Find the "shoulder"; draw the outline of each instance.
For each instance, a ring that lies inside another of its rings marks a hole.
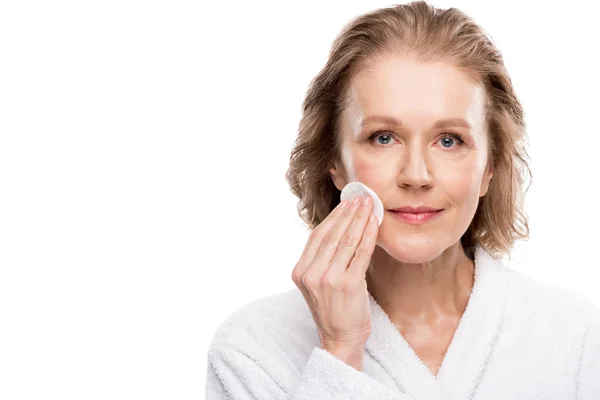
[[[272,357],[276,354],[291,353],[298,353],[308,356],[314,347],[320,343],[317,331],[309,309],[301,293],[297,288],[288,291],[254,300],[240,308],[225,318],[216,330],[209,346],[209,352],[214,352],[224,348],[247,354],[259,352],[263,355]],[[295,354],[287,354],[291,357]]]
[[[507,281],[506,314],[520,317],[533,323],[542,325],[546,323],[550,326],[558,326],[566,331],[576,331],[580,333],[584,330],[589,329],[590,324],[600,322],[600,308],[582,295],[571,290],[540,281],[526,275],[522,272],[507,268]]]
[[[207,356],[207,366],[209,383],[211,388],[215,387],[222,392],[224,388],[243,385],[250,393],[261,393],[255,398],[280,398],[281,394],[292,392],[298,383],[298,379],[313,350],[320,342],[316,328],[309,309],[300,291],[296,289],[278,294],[254,300],[238,309],[226,317],[216,330],[209,345]]]

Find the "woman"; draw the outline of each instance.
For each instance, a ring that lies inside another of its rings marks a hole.
[[[299,289],[253,302],[226,319],[213,338],[208,355],[207,398],[212,399],[536,399],[600,399],[600,309],[579,295],[532,280],[506,267],[500,257],[508,254],[515,240],[528,238],[528,224],[522,210],[527,153],[524,148],[525,132],[523,113],[500,54],[478,25],[457,9],[439,10],[422,1],[373,11],[350,22],[334,42],[327,64],[313,81],[305,99],[300,127],[287,176],[293,192],[299,197],[299,213],[313,230],[291,277]],[[369,196],[354,202],[340,202],[340,190],[355,180],[374,190],[385,209],[381,224],[368,218],[374,206]]]

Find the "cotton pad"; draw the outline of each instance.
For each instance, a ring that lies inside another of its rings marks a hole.
[[[346,185],[341,192],[340,200],[350,200],[357,196],[369,196],[373,201],[373,206],[372,215],[376,216],[378,220],[378,225],[382,224],[384,212],[383,205],[381,201],[375,192],[367,186],[360,182],[356,181],[355,182],[351,182]]]

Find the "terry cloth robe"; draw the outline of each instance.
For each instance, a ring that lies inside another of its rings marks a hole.
[[[306,400],[337,399],[456,400],[531,399],[564,400],[600,400],[600,309],[581,295],[534,280],[508,267],[499,259],[495,259],[481,247],[477,245],[474,256],[475,267],[474,285],[466,308],[436,376],[428,368],[415,353],[376,301],[370,296],[372,331],[364,350],[364,371],[358,371],[321,348],[319,336],[311,314],[301,292],[297,289],[252,301],[228,316],[216,331],[209,346],[207,370],[206,400],[259,400],[275,399]]]

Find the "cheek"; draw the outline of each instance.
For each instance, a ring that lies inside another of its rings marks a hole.
[[[358,151],[354,152],[348,151],[345,155],[344,164],[347,168],[347,177],[349,181],[358,181],[366,183],[374,184],[377,182],[389,182],[390,179],[394,179],[395,169],[389,167],[394,165],[393,161],[388,157],[381,157],[383,156],[374,157],[362,154]]]
[[[447,170],[438,175],[437,183],[447,194],[450,197],[458,204],[469,204],[477,201],[479,196],[481,179],[478,171],[474,171],[470,168]]]

